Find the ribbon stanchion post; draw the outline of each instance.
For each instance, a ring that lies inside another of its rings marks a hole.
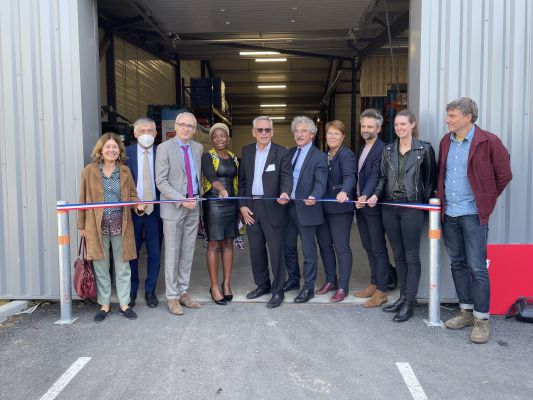
[[[429,200],[429,204],[438,206],[440,208],[429,211],[429,230],[428,232],[430,249],[429,250],[430,265],[429,274],[429,302],[428,306],[429,310],[429,315],[428,319],[423,321],[429,326],[435,326],[442,327],[443,323],[440,318],[440,260],[441,218],[440,199],[433,198]]]
[[[60,299],[61,319],[55,322],[55,324],[65,325],[72,324],[77,318],[72,318],[72,288],[71,269],[70,246],[69,217],[69,211],[61,209],[59,206],[63,206],[68,203],[64,201],[58,201],[57,204],[58,238],[59,262],[60,286]]]

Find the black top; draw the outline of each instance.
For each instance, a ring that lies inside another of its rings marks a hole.
[[[201,160],[202,170],[205,177],[211,184],[216,181],[219,181],[225,188],[228,192],[228,196],[232,197],[236,195],[233,185],[233,180],[236,175],[237,177],[238,169],[232,158],[224,159],[220,158],[218,169],[215,171],[211,154],[207,153],[204,153]],[[218,197],[219,193],[213,186],[205,195],[213,197]]]

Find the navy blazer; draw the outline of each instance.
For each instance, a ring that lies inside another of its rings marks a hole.
[[[292,189],[292,170],[288,150],[284,147],[271,142],[270,149],[267,157],[262,175],[264,197],[270,198],[279,197],[282,193],[286,193],[290,196]],[[241,162],[239,168],[238,193],[238,197],[251,197],[255,170],[256,142],[243,147],[241,154]],[[265,202],[265,206],[270,221],[273,227],[285,226],[286,218],[287,207],[278,203],[276,200],[260,200]],[[239,207],[246,206],[252,210],[252,201],[248,199],[244,200],[239,200]]]
[[[137,174],[138,170],[137,147],[137,143],[135,143],[126,147],[126,157],[125,165],[129,167],[135,183],[136,185],[138,177]],[[156,145],[153,148],[153,169],[154,175],[155,195],[155,199],[158,200],[160,199],[160,193],[155,182],[155,171],[156,149]],[[159,204],[154,204],[154,210],[159,216]],[[135,218],[137,214],[132,213],[133,218]],[[138,194],[139,198],[141,198],[143,194]]]
[[[327,171],[327,155],[318,149],[316,146],[312,145],[307,154],[303,162],[295,191],[295,197],[298,199],[307,199],[310,195],[317,199],[322,199],[326,189],[328,172]],[[323,202],[317,202],[312,206],[308,206],[302,201],[295,201],[296,210],[299,221],[302,226],[309,226],[322,224],[324,220],[323,211]],[[292,160],[297,149],[297,147],[290,148],[290,160]]]
[[[359,162],[364,146],[360,148],[357,158],[356,171],[356,175],[359,185],[360,193],[357,194],[358,196],[365,195],[369,198],[373,195],[379,179],[380,177],[380,170],[381,158],[385,143],[378,137],[370,150],[360,171],[357,173]],[[369,214],[379,214],[381,210],[379,204],[373,208],[367,206],[359,210]]]
[[[356,158],[354,153],[348,148],[341,146],[333,158],[329,163],[328,168],[328,178],[326,190],[324,194],[324,198],[335,199],[339,192],[343,191],[347,193],[349,200],[355,200],[355,186],[356,180],[355,176],[356,168]],[[354,211],[353,203],[324,202],[324,212],[331,214],[336,214],[352,212]]]

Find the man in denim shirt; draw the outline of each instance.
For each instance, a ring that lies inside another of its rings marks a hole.
[[[439,149],[439,171],[437,192],[443,207],[443,234],[445,246],[451,260],[452,274],[460,305],[460,313],[444,323],[449,329],[458,329],[474,325],[469,339],[475,343],[484,343],[488,341],[490,332],[489,322],[490,290],[489,276],[486,264],[486,251],[489,217],[494,209],[497,199],[512,178],[509,154],[499,138],[492,133],[485,131],[474,125],[478,115],[477,105],[471,98],[460,98],[449,103],[446,108],[446,123],[450,131],[441,141]]]

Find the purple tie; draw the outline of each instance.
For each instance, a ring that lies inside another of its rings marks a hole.
[[[190,161],[188,151],[188,145],[182,145],[181,148],[183,149],[184,153],[185,168],[187,180],[187,197],[192,199],[193,195],[193,191],[192,178]]]

